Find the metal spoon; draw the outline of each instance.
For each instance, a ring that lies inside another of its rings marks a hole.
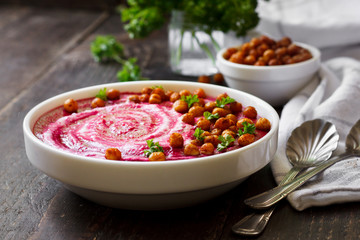
[[[283,178],[279,185],[283,185],[292,180],[302,169],[317,165],[322,162],[330,158],[332,152],[336,149],[339,136],[333,124],[320,119],[315,119],[304,123],[295,129],[294,129],[289,138],[286,147],[286,154],[293,167]],[[234,233],[245,235],[256,235],[262,232],[276,207],[262,213],[254,213],[247,216],[234,225],[232,229]]]
[[[285,197],[294,190],[302,185],[308,180],[315,175],[341,160],[347,159],[353,157],[360,157],[360,121],[359,119],[351,129],[346,139],[346,148],[345,152],[334,157],[330,159],[330,160],[319,165],[313,169],[299,176],[295,179],[284,185],[276,187],[271,190],[253,197],[246,200],[246,204],[254,208],[258,209],[262,209],[267,208],[279,201]]]

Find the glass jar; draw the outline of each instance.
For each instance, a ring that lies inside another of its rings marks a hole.
[[[211,75],[218,72],[216,66],[215,67],[216,54],[220,49],[226,46],[232,46],[239,45],[243,42],[240,38],[236,38],[234,34],[225,34],[221,31],[214,31],[210,33],[206,33],[201,26],[186,21],[182,11],[172,11],[172,14],[168,31],[168,39],[170,62],[171,70],[176,73],[183,75],[190,76]]]

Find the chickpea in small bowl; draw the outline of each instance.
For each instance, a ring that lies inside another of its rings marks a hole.
[[[226,82],[231,88],[238,89],[256,95],[274,106],[278,106],[284,104],[311,80],[320,67],[320,51],[316,48],[307,44],[296,42],[289,38],[285,37],[277,41],[266,36],[262,35],[251,40],[239,46],[223,49],[217,53],[217,57],[216,64],[219,70],[224,76]]]

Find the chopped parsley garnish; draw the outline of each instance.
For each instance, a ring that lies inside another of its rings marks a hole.
[[[105,101],[107,100],[106,89],[105,87],[104,89],[100,89],[99,91],[96,95],[96,97],[101,99]]]
[[[193,134],[195,138],[201,141],[205,140],[204,139],[204,136],[201,135],[204,133],[204,132],[205,131],[200,128],[196,128],[194,134]]]
[[[163,86],[159,85],[160,86],[156,86],[150,87],[153,89],[159,88],[164,89]]]
[[[112,60],[116,61],[120,63],[121,59],[123,55],[123,45],[120,43],[116,41],[115,37],[111,36],[112,35],[109,35],[105,36],[97,36],[93,42],[91,44],[90,49],[93,57],[96,62],[103,62],[108,60]]]
[[[239,129],[238,134],[240,136],[246,134],[246,133],[250,134],[254,134],[255,132],[256,127],[255,126],[254,124],[250,124],[246,121],[241,124],[244,126],[243,130],[241,129]]]
[[[228,95],[225,99],[224,97],[219,100],[216,100],[216,106],[220,108],[223,108],[228,104],[236,101],[234,99],[229,97]]]
[[[203,112],[205,113],[203,114],[205,118],[209,120],[216,119],[220,118],[220,115],[218,113],[212,114],[211,113],[206,111],[207,112]]]
[[[160,146],[159,142],[154,143],[152,139],[146,141],[149,148],[149,150],[144,150],[144,153],[146,157],[148,157],[154,152],[164,152],[162,147]]]
[[[196,95],[181,96],[181,100],[185,101],[188,105],[188,108],[190,108],[194,103],[199,102],[198,95],[194,94]]]
[[[222,142],[217,145],[217,149],[218,151],[222,151],[228,148],[232,142],[236,141],[235,140],[231,135],[226,135],[226,137],[224,137],[221,135],[217,138]]]

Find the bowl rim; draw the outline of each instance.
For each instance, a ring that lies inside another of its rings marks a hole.
[[[320,62],[321,54],[320,50],[317,48],[311,45],[305,43],[297,42],[292,42],[295,44],[304,48],[308,49],[312,54],[312,58],[308,59],[308,60],[297,63],[284,65],[266,66],[258,66],[250,65],[235,63],[229,61],[223,58],[223,54],[229,47],[224,48],[219,51],[216,56],[216,60],[217,64],[215,65],[221,64],[237,69],[255,70],[260,71],[286,70],[290,70],[293,68],[297,68],[302,66],[307,65],[313,64],[317,62]]]
[[[174,80],[148,80],[150,81],[128,82],[124,82],[108,83],[90,86],[69,91],[56,95],[41,102],[34,106],[26,115],[23,121],[23,129],[24,135],[34,143],[47,150],[52,151],[62,157],[67,158],[72,158],[77,161],[88,163],[89,161],[93,164],[98,164],[112,166],[144,166],[148,167],[163,166],[169,166],[181,164],[191,164],[203,161],[207,161],[216,160],[219,156],[223,158],[234,154],[238,154],[249,149],[254,148],[258,145],[270,139],[277,132],[279,125],[279,116],[275,109],[270,104],[259,98],[251,94],[244,92],[243,91],[217,85],[211,85],[204,83],[191,82]],[[31,120],[33,120],[35,114],[39,111],[41,111],[40,116],[52,109],[46,108],[46,106],[55,101],[83,92],[89,92],[107,87],[134,85],[144,86],[144,84],[153,85],[166,84],[169,89],[172,84],[178,86],[182,84],[185,86],[190,85],[194,87],[205,87],[216,88],[216,90],[221,89],[225,92],[239,92],[246,97],[253,98],[260,105],[269,110],[274,120],[270,131],[263,137],[254,143],[244,147],[227,152],[214,155],[188,159],[165,161],[107,161],[103,159],[78,155],[56,148],[45,143],[35,136],[32,130],[35,123],[38,118],[34,120],[34,124],[31,125]],[[45,110],[40,109],[45,108]]]

